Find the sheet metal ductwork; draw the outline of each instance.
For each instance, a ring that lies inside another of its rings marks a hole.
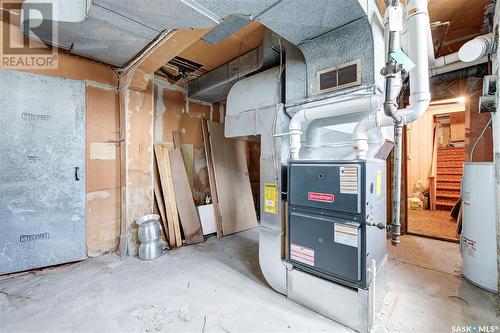
[[[48,15],[44,17],[58,22],[58,35],[56,39],[50,33],[38,30],[36,34],[38,38],[78,55],[86,57],[122,68],[159,35],[163,31],[174,29],[212,28],[232,15],[259,21],[294,44],[302,43],[366,15],[367,2],[359,0],[320,0],[316,1],[248,0],[152,0],[145,1],[124,0],[76,0],[71,2],[77,15],[72,19],[59,19]],[[24,31],[28,35],[32,35],[34,31]],[[28,1],[24,6],[29,7]]]
[[[235,83],[251,74],[266,70],[279,64],[280,55],[279,50],[273,41],[277,37],[271,31],[267,30],[264,35],[263,43],[257,48],[213,70],[198,78],[188,82],[188,96],[194,99],[212,103],[222,101],[226,99],[231,88]]]

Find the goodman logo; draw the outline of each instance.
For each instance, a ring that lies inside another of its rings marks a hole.
[[[334,201],[335,196],[333,194],[329,194],[312,192],[308,192],[308,200],[311,201],[315,201],[329,203],[333,203]]]

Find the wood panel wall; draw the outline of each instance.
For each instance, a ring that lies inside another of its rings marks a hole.
[[[172,132],[179,133],[181,144],[188,144],[193,146],[193,181],[192,188],[194,200],[198,206],[204,203],[206,196],[211,196],[208,177],[207,165],[202,135],[201,120],[209,120],[220,121],[219,103],[213,105],[206,103],[188,99],[186,90],[183,86],[174,85],[162,79],[157,78],[155,81],[155,103],[154,108],[155,120],[155,143],[173,143]]]
[[[87,188],[87,247],[89,256],[96,256],[116,250],[120,234],[120,154],[119,144],[111,142],[119,140],[119,121],[117,91],[112,89],[106,89],[87,84],[86,91],[86,152]],[[114,151],[114,156],[108,152],[99,150]]]

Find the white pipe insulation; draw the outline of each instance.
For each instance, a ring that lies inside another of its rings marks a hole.
[[[376,95],[372,95],[367,97],[345,100],[330,104],[309,108],[299,110],[292,118],[289,125],[290,139],[290,159],[298,159],[301,146],[301,128],[303,122],[320,119],[363,111],[372,113],[380,109],[380,98]]]

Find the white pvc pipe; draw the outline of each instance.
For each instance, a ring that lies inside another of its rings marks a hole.
[[[494,40],[494,36],[491,32],[484,35],[476,37],[463,45],[458,52],[453,53],[434,59],[432,40],[432,36],[430,36],[429,53],[429,59],[431,70],[438,69],[442,67],[453,65],[458,63],[461,65],[457,65],[457,69],[446,70],[439,73],[440,74],[459,69],[469,67],[474,65],[469,63],[484,60],[486,55],[492,52]],[[431,74],[434,75],[439,75],[437,74]]]
[[[428,0],[410,0],[406,13],[406,23],[408,31],[408,51],[410,59],[415,63],[415,67],[410,71],[410,99],[409,97],[410,106],[404,109],[399,111],[399,113],[403,119],[403,126],[419,118],[428,108],[431,98],[429,80],[429,74],[428,37],[427,32],[429,28],[429,19],[427,6]]]
[[[459,61],[442,67],[430,69],[430,77],[442,74],[459,70],[465,68],[475,66],[481,64],[486,63],[490,60],[489,59],[487,55],[485,55],[479,59],[475,61],[469,62],[465,62]]]
[[[310,108],[302,109],[295,114],[292,118],[289,125],[290,139],[290,159],[298,159],[301,146],[301,128],[303,122],[308,121],[359,112],[373,112],[381,107],[379,97],[375,95],[342,101]]]
[[[431,66],[433,68],[437,68],[445,66],[460,61],[458,54],[458,52],[457,52],[436,58],[433,62]]]
[[[360,121],[356,126],[353,132],[352,146],[355,153],[357,159],[365,159],[367,154],[368,148],[368,133],[372,130],[383,127],[392,126],[394,125],[393,119],[385,115],[383,111],[377,111],[376,113],[372,113]]]

